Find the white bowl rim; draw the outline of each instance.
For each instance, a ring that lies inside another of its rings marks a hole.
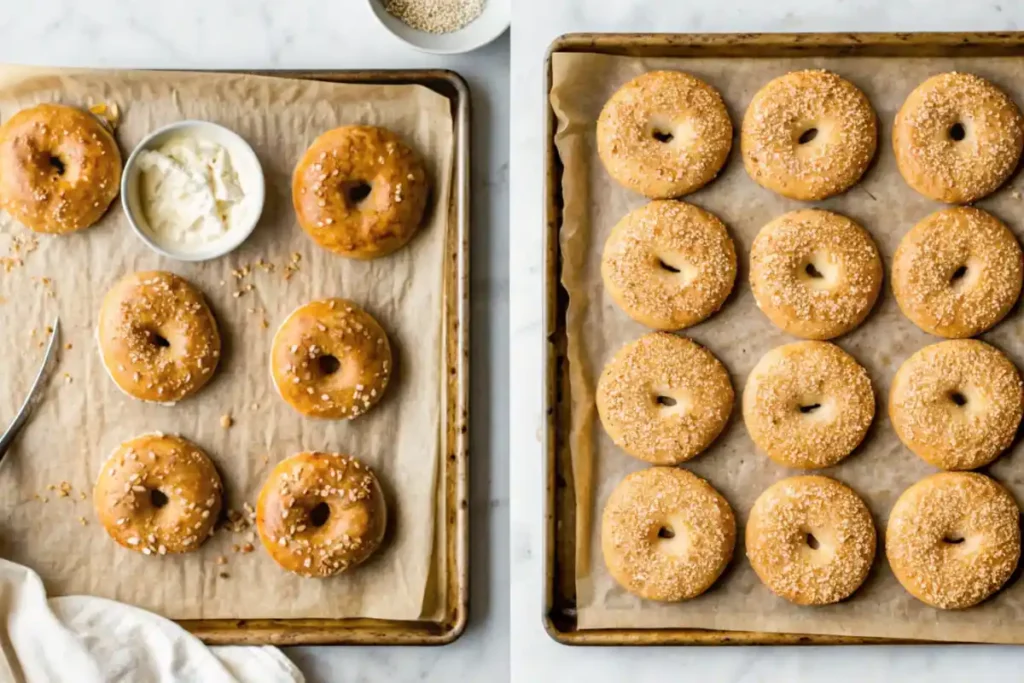
[[[161,255],[175,260],[187,262],[199,262],[217,259],[235,250],[249,238],[261,218],[265,202],[265,177],[261,163],[250,143],[235,131],[221,124],[201,119],[183,119],[160,127],[147,134],[135,147],[128,157],[123,167],[120,188],[120,195],[122,209],[134,233],[152,250]],[[240,149],[244,149],[251,159],[259,174],[254,190],[255,203],[257,207],[250,225],[238,232],[237,238],[217,245],[219,247],[212,251],[201,251],[189,253],[180,253],[169,250],[155,241],[140,225],[129,204],[128,185],[138,163],[137,159],[141,152],[150,149],[153,140],[178,130],[204,127],[217,129],[222,133],[240,143]]]
[[[390,34],[407,45],[421,52],[439,55],[455,55],[468,53],[490,44],[506,32],[511,27],[511,16],[506,17],[493,34],[485,33],[477,40],[459,47],[443,48],[431,48],[409,40],[399,33],[392,29],[379,13],[387,13],[381,0],[366,0],[371,13],[381,26]],[[447,35],[455,35],[468,29],[473,23],[469,23],[466,27]],[[418,29],[409,27],[412,32]],[[395,21],[402,22],[396,16]],[[502,0],[488,0],[500,2]]]

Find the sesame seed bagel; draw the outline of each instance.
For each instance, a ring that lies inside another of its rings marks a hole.
[[[844,192],[857,182],[869,166],[877,148],[877,121],[873,108],[864,93],[850,82],[831,72],[820,70],[807,70],[788,73],[771,81],[756,94],[748,107],[742,123],[741,146],[745,168],[752,179],[763,187],[788,198],[807,201],[819,200]]]
[[[701,322],[720,308],[733,288],[736,274],[736,254],[734,245],[724,225],[716,216],[694,205],[672,200],[656,200],[629,213],[616,225],[604,246],[601,270],[606,292],[634,320],[652,329],[679,330]]]
[[[996,481],[977,473],[937,473],[916,483],[903,492],[890,512],[885,541],[886,555],[895,576],[909,593],[926,604],[943,609],[962,609],[978,604],[996,592],[1013,574],[1020,556],[1019,508],[1010,493]]]
[[[732,557],[736,535],[735,517],[727,501],[707,482],[686,470],[667,467],[653,467],[630,474],[618,484],[606,503],[602,518],[601,535],[604,560],[612,577],[626,590],[644,599],[663,601],[680,601],[694,598],[709,589],[722,573]]]
[[[119,149],[110,131],[93,114],[75,107],[53,104],[42,104],[18,112],[0,127],[0,206],[28,228],[41,233],[64,234],[90,227],[100,219],[119,192],[122,162]]]
[[[274,560],[285,569],[303,576],[323,578],[345,571],[367,560],[380,547],[387,525],[386,505],[378,479],[369,468],[353,457],[334,453],[302,452],[285,459],[276,466],[264,484],[257,501],[256,522],[262,544]]]
[[[902,240],[894,256],[892,278],[892,286],[901,310],[916,325],[930,334],[950,338],[973,337],[993,327],[1009,313],[1019,296],[1024,275],[1024,257],[1013,233],[998,219],[985,211],[972,207],[954,207],[931,214],[916,225]]]
[[[353,419],[367,412],[380,401],[389,382],[393,365],[391,348],[387,335],[376,319],[352,301],[339,298],[331,298],[308,303],[294,310],[281,325],[274,337],[271,352],[271,375],[282,398],[297,411],[305,416],[329,419]]]
[[[755,238],[751,251],[750,281],[757,305],[777,327],[792,335],[809,339],[831,339],[855,329],[867,316],[878,297],[883,277],[883,269],[878,250],[869,233],[849,218],[829,211],[806,209],[784,214],[765,225]]]
[[[716,89],[693,75],[676,71],[652,71],[637,77],[622,86],[604,105],[597,123],[598,154],[609,175],[624,187],[651,198],[672,198],[694,192],[714,178],[726,162],[732,145],[732,124],[723,100]]]
[[[132,272],[114,285],[105,296],[99,315],[97,333],[101,356],[108,373],[118,387],[132,397],[150,402],[173,403],[196,393],[211,379],[220,357],[221,342],[216,322],[201,292],[185,279],[169,271]]]
[[[384,128],[369,126],[344,126],[324,133],[313,142],[295,168],[292,183],[293,204],[299,224],[318,245],[341,256],[364,260],[387,256],[409,242],[418,230],[422,221],[429,192],[426,169],[421,158],[394,133]]]
[[[213,532],[220,512],[223,487],[216,469],[209,457],[196,445],[181,437],[151,433],[123,442],[105,461],[95,484],[93,498],[98,519],[110,536],[121,546],[147,555],[190,552],[197,549]]]
[[[839,602],[854,593],[867,577],[875,555],[876,533],[871,514],[862,499],[851,489],[838,481],[822,476],[798,476],[776,482],[759,496],[751,510],[746,529],[746,551],[754,570],[762,582],[776,595],[798,605],[821,605]]]
[[[1007,179],[1016,167],[1024,144],[1024,120],[1018,107],[1006,93],[984,78],[971,74],[951,72],[932,76],[911,92],[896,116],[893,132],[893,145],[899,170],[907,184],[924,196],[946,203],[969,203],[991,194]]]
[[[832,466],[844,459],[861,443],[873,419],[875,407],[874,393],[866,370],[851,356],[834,344],[817,341],[803,341],[775,348],[764,355],[749,375],[743,396],[743,418],[748,431],[755,444],[780,465],[803,469],[812,469]]]
[[[605,367],[598,382],[596,404],[604,428],[615,444],[631,455],[647,462],[662,465],[678,464],[694,457],[709,446],[724,428],[732,411],[734,393],[727,370],[711,352],[689,339],[662,332],[654,332],[624,346]]]
[[[950,340],[931,345],[917,351],[901,365],[894,378],[889,397],[889,415],[898,437],[914,453],[935,467],[947,470],[969,470],[984,466],[997,458],[1011,444],[1024,413],[1024,387],[1015,365],[999,349],[977,340]]]

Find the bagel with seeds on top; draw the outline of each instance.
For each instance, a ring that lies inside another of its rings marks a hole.
[[[788,198],[806,201],[820,200],[844,192],[858,182],[869,166],[877,148],[877,117],[865,94],[850,82],[831,72],[820,70],[805,70],[788,73],[769,82],[754,97],[747,109],[742,125],[741,146],[745,168],[752,179],[763,187]]]
[[[596,403],[602,425],[615,444],[631,455],[647,462],[660,465],[677,464],[693,458],[708,447],[724,429],[733,408],[734,392],[727,370],[711,352],[689,339],[662,332],[654,332],[624,346],[606,365],[598,381]]]
[[[909,95],[896,116],[893,131],[893,145],[899,170],[907,184],[922,195],[940,202],[962,204],[971,203],[990,194],[1000,187],[1016,168],[1024,145],[1024,120],[1018,107],[1008,95],[989,81],[973,74],[951,72],[933,76],[921,84]]]
[[[727,160],[732,146],[732,124],[723,100],[716,89],[693,75],[677,71],[652,71],[634,78],[616,91],[604,106],[598,118],[596,134],[599,157],[610,176],[622,186],[651,198],[672,198],[692,193],[714,179]]]
[[[787,213],[771,221],[760,230],[752,245],[750,259],[750,280],[757,306],[777,327],[797,337],[820,340],[835,338],[859,327],[873,307],[881,289],[883,270],[878,250],[869,233],[849,218],[832,212],[814,209],[805,209]]]
[[[716,216],[693,205],[674,200],[655,200],[627,215],[616,225],[604,246],[601,271],[605,287],[611,298],[634,320],[652,329],[677,330],[697,324],[719,310],[733,289],[736,273],[736,256],[734,244],[724,225]]]

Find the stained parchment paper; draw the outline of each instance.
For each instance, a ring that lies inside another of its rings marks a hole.
[[[776,329],[756,307],[748,280],[749,249],[759,228],[778,215],[810,204],[784,199],[756,185],[744,171],[738,148],[739,124],[753,94],[772,78],[797,69],[827,67],[864,89],[880,118],[879,152],[863,180],[844,195],[814,204],[850,216],[874,235],[888,274],[898,241],[918,220],[942,206],[911,191],[898,173],[890,143],[893,117],[909,92],[928,76],[950,70],[972,71],[995,81],[1020,103],[1024,72],[1020,59],[900,59],[860,58],[740,59],[645,59],[588,54],[554,54],[551,100],[558,118],[557,149],[564,164],[563,189],[565,203],[561,239],[564,262],[562,278],[569,294],[567,326],[572,405],[571,444],[577,497],[577,601],[579,626],[586,629],[683,627],[986,642],[1024,643],[1024,586],[1016,574],[999,594],[975,608],[943,612],[920,603],[903,590],[886,563],[881,540],[890,508],[904,488],[935,471],[900,444],[886,415],[889,384],[899,365],[917,349],[940,340],[925,334],[901,315],[887,281],[879,301],[864,325],[836,341],[868,369],[876,394],[878,412],[864,444],[844,462],[821,472],[847,483],[867,500],[879,531],[878,553],[869,579],[846,603],[823,607],[798,607],[778,598],[759,582],[744,554],[743,526],[754,501],[771,483],[799,472],[779,467],[754,447],[742,423],[739,400],[749,372],[766,351],[797,340]],[[726,223],[738,249],[739,271],[734,293],[716,316],[682,333],[707,346],[728,367],[738,396],[729,426],[709,450],[683,466],[708,479],[734,506],[740,529],[734,560],[721,579],[707,594],[688,602],[667,605],[636,598],[619,587],[607,572],[600,550],[600,513],[611,491],[627,473],[647,466],[616,448],[604,432],[594,410],[594,388],[601,369],[619,347],[647,332],[616,307],[602,287],[599,265],[603,244],[615,222],[647,200],[618,186],[605,172],[595,152],[595,122],[604,103],[619,86],[636,75],[657,68],[681,69],[699,76],[721,91],[735,126],[734,150],[719,179],[685,199],[715,213]],[[1023,184],[1016,176],[1000,192],[978,204],[1004,220],[1019,238],[1024,234],[1024,204],[1014,186]],[[1024,367],[1024,320],[1019,305],[1003,323],[982,338],[1007,352],[1019,367]],[[1018,442],[987,470],[1024,502],[1024,447]]]
[[[213,121],[233,129],[253,145],[266,175],[266,206],[255,232],[241,248],[224,258],[200,264],[179,263],[152,253],[131,231],[118,203],[97,226],[70,236],[38,238],[38,248],[0,274],[0,328],[5,350],[0,367],[0,415],[5,423],[14,413],[41,358],[46,325],[59,312],[64,333],[59,368],[29,426],[0,469],[0,554],[39,571],[52,594],[91,594],[135,604],[173,618],[420,617],[431,568],[441,433],[442,273],[454,135],[448,100],[424,87],[347,85],[241,75],[125,72],[43,72],[0,69],[0,118],[5,119],[24,107],[49,100],[78,105],[117,104],[123,117],[115,135],[125,156],[149,130],[188,117]],[[367,564],[329,580],[304,579],[279,569],[249,533],[218,532],[200,551],[185,556],[147,557],[121,548],[108,538],[92,512],[91,487],[102,462],[121,441],[152,430],[181,434],[202,446],[216,462],[225,484],[229,509],[253,503],[267,474],[278,461],[302,449],[350,452],[372,466],[381,480],[389,505],[389,529],[385,545]],[[298,227],[291,204],[290,173],[306,147],[324,130],[352,123],[383,125],[396,131],[425,158],[434,189],[422,230],[407,247],[388,257],[365,263],[341,258],[320,249]],[[93,336],[104,292],[128,271],[166,268],[187,278],[204,292],[219,323],[224,350],[215,378],[198,394],[171,407],[141,403],[122,394],[104,372]],[[381,404],[353,422],[303,419],[279,398],[268,372],[271,336],[290,311],[306,301],[329,296],[347,297],[364,306],[386,329],[396,355],[396,373]],[[0,254],[33,235],[5,215],[0,223]],[[74,488],[66,498],[46,487],[66,481]],[[256,550],[248,554],[232,552],[249,540]],[[234,417],[231,429],[220,425],[224,414]],[[286,263],[299,268],[286,280]]]

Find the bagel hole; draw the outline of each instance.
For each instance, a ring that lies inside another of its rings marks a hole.
[[[161,491],[157,489],[152,489],[149,493],[151,505],[158,509],[163,508],[169,501],[168,497]]]
[[[814,140],[818,133],[818,128],[810,128],[801,134],[798,139],[798,144],[806,144]]]
[[[949,133],[950,138],[954,141],[961,141],[965,139],[966,133],[965,129],[962,123],[956,123],[950,128]]]
[[[672,407],[677,405],[677,400],[669,396],[659,396],[656,398],[657,404],[668,407]]]
[[[964,406],[967,402],[967,398],[962,393],[958,392],[954,392],[950,394],[950,399],[958,406]]]
[[[150,332],[149,337],[150,343],[157,347],[162,348],[166,348],[170,346],[170,342],[163,336],[156,332]]]
[[[338,371],[340,367],[340,362],[334,355],[325,355],[318,357],[317,362],[319,371],[324,375],[331,375]]]
[[[805,540],[807,544],[811,549],[816,550],[820,547],[820,543],[813,534],[807,532]]]
[[[51,167],[55,170],[58,175],[63,175],[66,169],[64,162],[58,157],[53,155],[49,155],[48,161]]]
[[[362,202],[370,195],[372,188],[368,182],[361,180],[343,183],[342,190],[347,202],[351,206],[357,206]]]
[[[943,538],[943,542],[950,544],[955,545],[963,543],[965,539],[961,535],[953,533],[948,533]]]
[[[675,535],[674,531],[669,527],[661,527],[658,531],[658,537],[662,539],[674,539]]]
[[[680,269],[673,266],[659,259],[659,263],[660,267],[667,271],[674,273],[679,273]]]
[[[309,524],[315,527],[322,527],[328,520],[330,516],[330,506],[325,502],[320,502],[311,509],[309,513]]]
[[[664,143],[668,143],[672,141],[674,137],[673,133],[666,132],[656,129],[652,133],[652,137],[658,141]]]
[[[951,277],[951,282],[955,283],[962,279],[966,275],[967,271],[967,265],[963,265],[956,269]]]
[[[805,267],[805,271],[808,276],[812,278],[823,278],[824,276],[814,265],[813,263],[808,263]]]
[[[817,403],[804,406],[806,405],[801,405],[799,408],[800,412],[804,414],[808,414],[812,413],[821,407],[821,403]]]

